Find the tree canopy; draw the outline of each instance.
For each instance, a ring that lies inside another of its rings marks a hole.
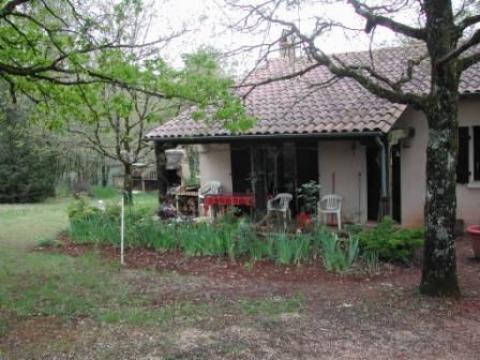
[[[59,153],[51,145],[49,136],[45,134],[42,128],[30,125],[27,120],[27,108],[24,103],[12,104],[3,90],[3,95],[0,104],[0,203],[21,203],[41,201],[50,196],[54,195],[58,171],[57,162]]]
[[[95,94],[106,84],[151,95],[161,99],[180,99],[197,105],[200,111],[210,104],[218,108],[216,115],[235,131],[248,126],[252,121],[245,113],[240,102],[230,91],[232,80],[220,72],[217,62],[205,51],[194,55],[186,55],[184,69],[176,69],[168,65],[161,57],[159,51],[165,44],[183,34],[186,29],[151,40],[150,25],[153,15],[145,10],[149,8],[140,0],[110,0],[106,2],[67,0],[56,1],[48,0],[12,0],[0,2],[0,76],[9,86],[11,96],[15,100],[18,94],[25,96],[38,105],[41,112],[57,113],[55,117],[50,117],[50,127],[62,127],[68,105],[76,106],[86,100],[88,105],[95,101]]]

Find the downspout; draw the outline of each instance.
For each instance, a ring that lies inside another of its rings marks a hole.
[[[375,136],[375,140],[380,150],[380,160],[381,182],[381,195],[379,213],[379,220],[381,220],[384,216],[388,214],[388,193],[387,184],[388,180],[387,173],[387,162],[388,156],[387,151],[387,147],[385,143],[380,136]]]

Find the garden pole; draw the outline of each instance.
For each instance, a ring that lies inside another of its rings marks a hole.
[[[125,227],[124,220],[124,214],[125,200],[125,196],[122,196],[121,207],[121,230],[120,228],[121,234],[121,243],[120,245],[121,249],[120,259],[121,261],[121,265],[124,265],[124,225]]]

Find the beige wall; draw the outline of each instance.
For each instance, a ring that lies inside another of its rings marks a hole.
[[[230,144],[208,144],[208,145],[199,145],[199,166],[200,184],[202,186],[211,181],[220,181],[224,192],[232,192],[231,162]]]
[[[321,195],[323,195],[335,192],[343,197],[343,208],[342,215],[344,221],[359,222],[363,223],[367,221],[367,189],[366,166],[366,149],[356,141],[321,141],[319,144],[319,182],[322,186],[321,191]],[[360,200],[359,197],[359,188],[360,190]]]
[[[426,120],[424,116],[421,112],[409,109],[402,115],[395,128],[415,128],[415,137],[401,148],[401,162],[402,224],[409,226],[418,226],[423,224],[423,213],[425,194],[426,148],[428,137],[428,130]],[[480,183],[457,184],[457,193],[458,203],[457,218],[464,220],[466,224],[480,223]],[[459,122],[460,126],[465,126],[480,125],[480,103],[477,99],[461,100],[459,111]]]

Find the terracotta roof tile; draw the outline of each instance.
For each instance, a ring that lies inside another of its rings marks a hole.
[[[302,76],[288,80],[273,82],[256,88],[247,96],[246,105],[249,113],[257,118],[256,125],[242,134],[250,135],[259,134],[310,134],[321,133],[379,131],[387,133],[406,108],[406,105],[395,104],[371,94],[354,80],[346,78],[338,79],[326,87],[322,87],[312,92],[312,84],[318,84],[331,79],[332,75],[326,67],[318,67]],[[231,134],[222,125],[214,121],[208,123],[192,120],[191,111],[186,111],[177,117],[158,127],[147,134],[147,138],[211,137]],[[419,58],[425,53],[422,46],[403,47],[379,49],[373,52],[375,70],[392,79],[400,79],[409,59]],[[309,65],[308,61],[298,58],[293,64],[285,59],[273,59],[252,73],[246,82],[253,83],[291,73]],[[424,92],[428,90],[429,78],[429,64],[425,61],[415,70],[413,79],[402,87],[407,91]],[[463,74],[460,88],[461,93],[480,93],[480,65],[475,65]],[[369,52],[337,54],[339,59],[349,64],[370,64]]]

